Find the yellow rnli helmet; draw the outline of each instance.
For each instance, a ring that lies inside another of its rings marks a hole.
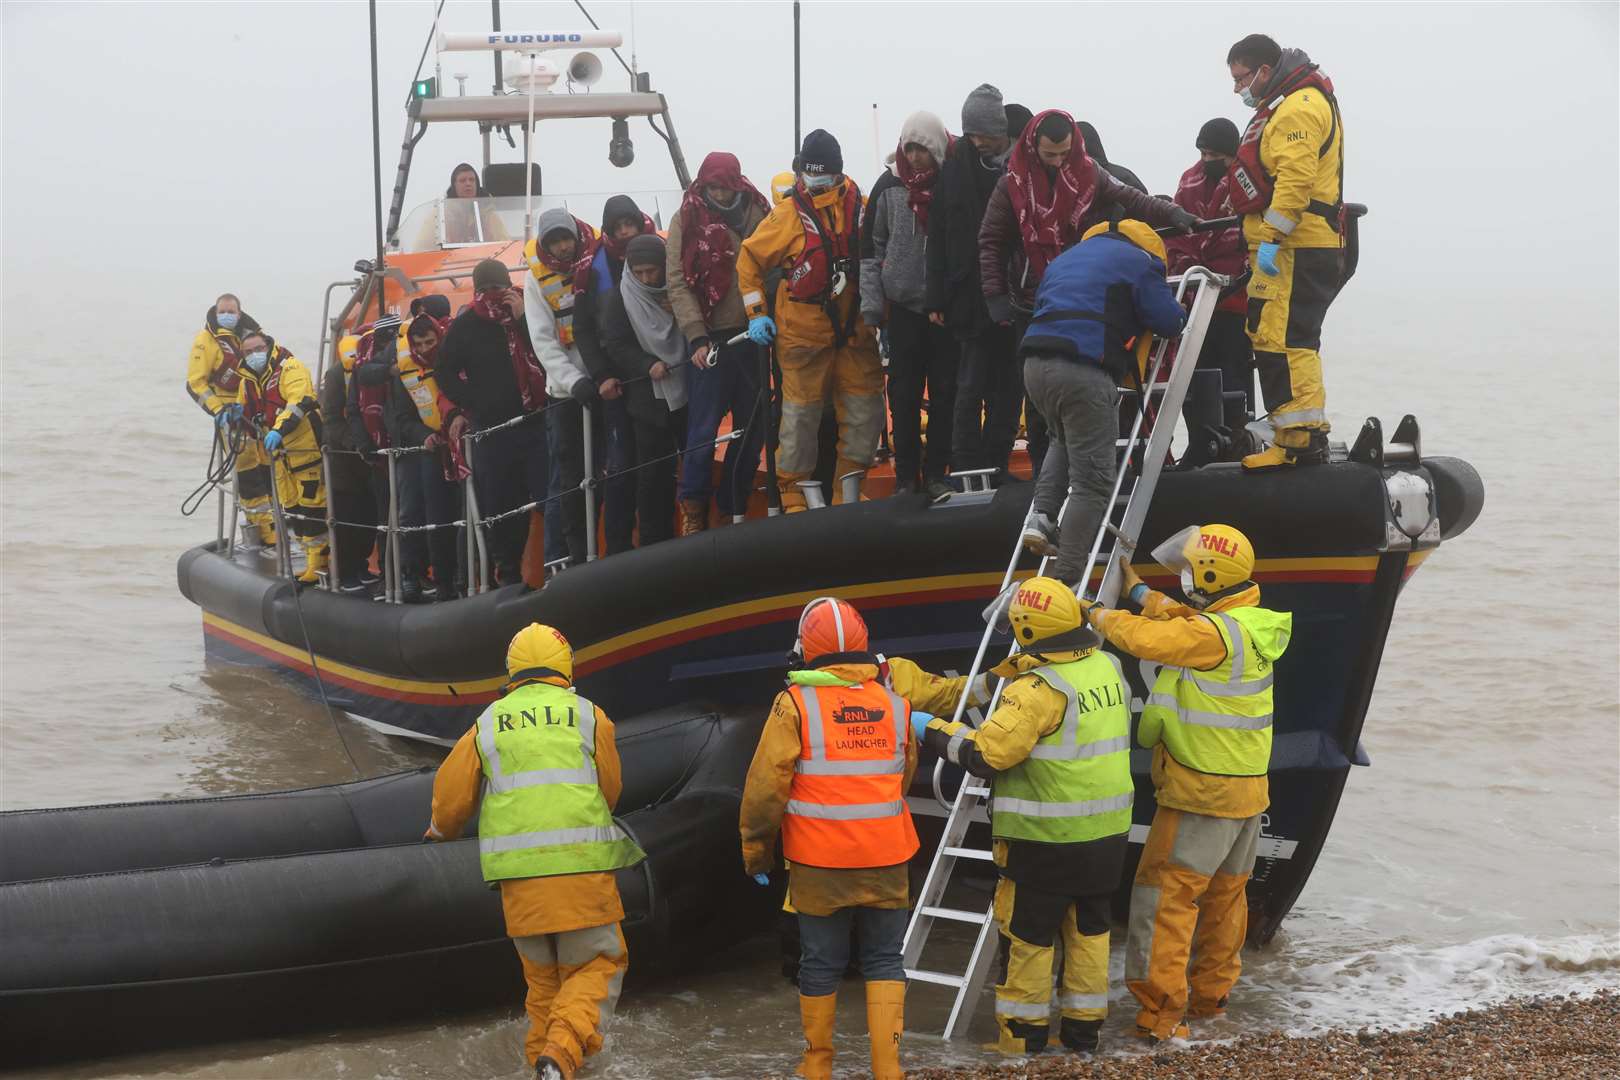
[[[1093,226],[1082,235],[1082,242],[1109,232],[1116,232],[1122,235],[1137,247],[1159,259],[1163,263],[1168,263],[1166,247],[1162,239],[1151,226],[1139,220],[1133,219],[1127,219],[1116,222],[1110,221],[1101,222]]]
[[[1178,532],[1154,550],[1153,557],[1156,562],[1180,574],[1183,592],[1193,601],[1212,599],[1219,594],[1248,583],[1253,573],[1255,562],[1253,545],[1240,530],[1224,523],[1189,527]]]
[[[571,645],[563,634],[552,626],[536,623],[532,623],[518,631],[510,641],[507,652],[506,663],[509,678],[514,681],[534,679],[558,680],[571,685],[573,677],[573,657]]]
[[[347,334],[340,338],[337,344],[337,351],[339,359],[345,372],[352,371],[355,363],[358,345],[360,338],[354,334]]]
[[[1033,577],[1020,583],[1015,583],[1007,610],[1007,619],[1017,643],[1026,646],[1079,628],[1083,622],[1081,609],[1073,592],[1061,581],[1047,577]]]
[[[773,178],[770,184],[773,204],[781,202],[789,197],[797,181],[796,175],[791,171],[777,173]]]

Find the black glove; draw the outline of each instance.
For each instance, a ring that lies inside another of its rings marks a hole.
[[[1202,223],[1200,219],[1180,206],[1172,204],[1169,214],[1171,225],[1185,233],[1191,233],[1196,225]]]
[[[1012,305],[1011,298],[1007,293],[986,298],[986,303],[991,321],[999,325],[1009,325],[1012,320]]]
[[[598,395],[597,386],[587,377],[577,381],[570,389],[570,396],[583,407],[587,407],[597,399]]]

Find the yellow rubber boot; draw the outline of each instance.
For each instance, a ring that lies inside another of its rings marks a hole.
[[[277,538],[272,519],[267,516],[258,519],[255,523],[261,544],[266,547],[274,547],[277,542]]]
[[[316,545],[310,545],[305,547],[306,561],[305,571],[298,575],[297,580],[302,583],[311,584],[318,582],[320,574],[326,570],[328,561],[328,545],[323,542]]]
[[[814,997],[800,996],[801,1021],[806,1042],[806,1047],[798,1074],[809,1080],[831,1080],[833,1055],[832,1039],[836,1017],[836,993]]]
[[[871,981],[866,983],[867,1018],[869,1036],[871,1065],[874,1080],[904,1080],[899,1056],[903,1019],[905,985],[904,981]]]
[[[804,492],[799,486],[799,481],[809,478],[801,474],[779,473],[777,479],[780,496],[781,509],[784,514],[791,514],[805,511],[808,507]]]
[[[1242,458],[1242,468],[1248,472],[1259,472],[1303,465],[1317,465],[1326,463],[1328,458],[1326,433],[1318,430],[1299,428],[1286,428],[1276,431],[1274,444],[1262,451]]]

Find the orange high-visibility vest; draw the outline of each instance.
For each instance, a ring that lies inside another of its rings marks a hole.
[[[797,759],[782,828],[785,856],[790,862],[829,868],[860,868],[890,866],[908,861],[920,846],[904,796],[905,744],[910,735],[909,704],[876,682],[852,686],[793,686],[789,690],[801,717],[801,756]]]

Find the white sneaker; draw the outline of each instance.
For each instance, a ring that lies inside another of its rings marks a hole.
[[[1026,521],[1020,540],[1025,549],[1039,556],[1051,556],[1058,554],[1058,529],[1046,514],[1039,512],[1032,512]]]

